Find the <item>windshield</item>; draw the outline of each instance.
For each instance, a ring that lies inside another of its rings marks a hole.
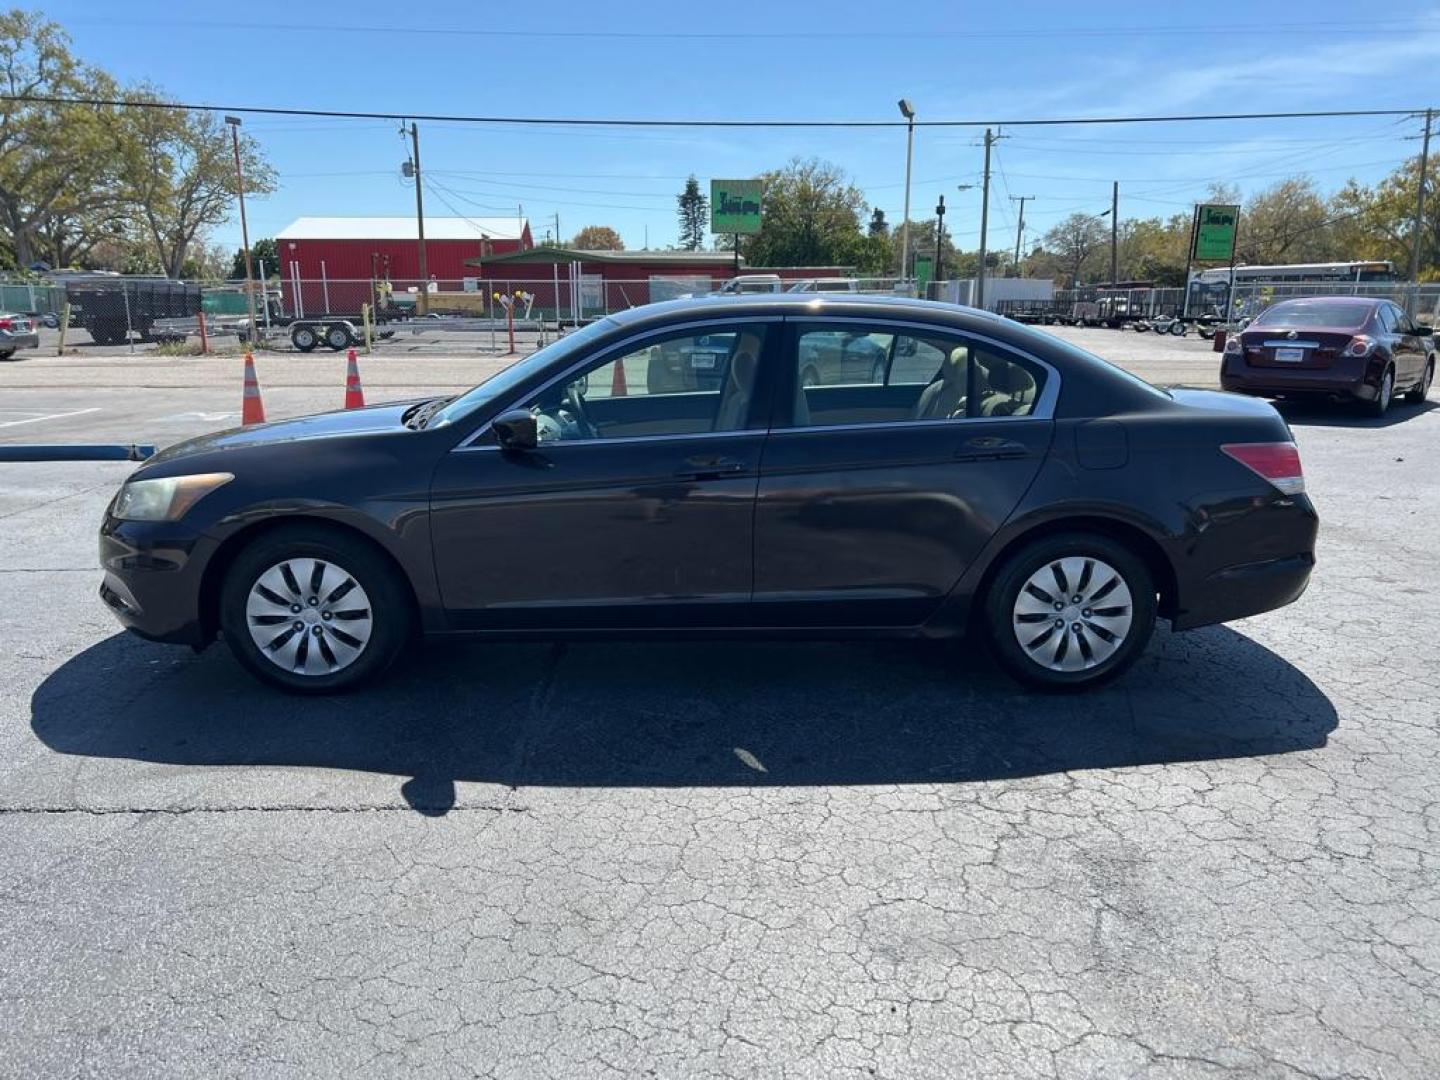
[[[451,402],[431,419],[427,427],[437,427],[460,420],[510,390],[520,385],[534,374],[556,361],[581,352],[594,340],[619,326],[613,319],[602,318],[553,342],[499,372]]]
[[[1253,322],[1257,325],[1297,327],[1334,327],[1352,329],[1358,328],[1366,322],[1370,311],[1369,306],[1364,304],[1317,301],[1283,302],[1266,309]]]

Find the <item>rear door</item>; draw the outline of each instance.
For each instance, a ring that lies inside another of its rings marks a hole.
[[[816,319],[787,319],[776,387],[776,413],[761,467],[756,506],[754,616],[758,624],[772,626],[911,626],[931,615],[1032,483],[1051,442],[1058,377],[1050,367],[987,339],[917,324],[871,319]],[[838,364],[824,369],[836,380],[805,386],[800,378],[806,361],[838,338],[865,341],[885,355],[878,378]]]

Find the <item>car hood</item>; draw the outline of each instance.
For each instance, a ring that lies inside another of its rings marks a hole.
[[[419,401],[412,400],[358,409],[338,411],[219,431],[187,440],[166,448],[145,463],[145,468],[216,451],[231,451],[290,442],[330,439],[380,433],[397,434],[408,433],[400,418]]]

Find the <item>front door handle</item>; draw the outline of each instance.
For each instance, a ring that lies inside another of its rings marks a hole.
[[[1022,457],[1028,453],[1028,448],[1024,443],[998,436],[976,436],[965,441],[953,456],[956,461],[971,461],[994,460]]]
[[[746,463],[737,459],[726,457],[715,457],[697,456],[686,459],[681,468],[676,471],[675,476],[681,479],[712,479],[744,473],[747,469]]]

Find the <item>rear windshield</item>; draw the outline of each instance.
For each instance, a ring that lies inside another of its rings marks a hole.
[[[1277,304],[1263,311],[1253,322],[1257,325],[1300,327],[1324,327],[1357,328],[1365,324],[1371,308],[1364,304],[1307,301]]]

